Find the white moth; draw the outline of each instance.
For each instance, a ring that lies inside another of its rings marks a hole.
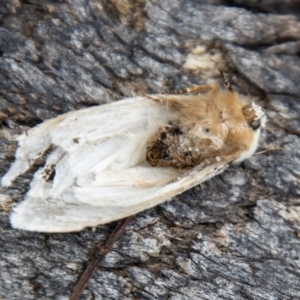
[[[132,215],[161,203],[222,172],[233,162],[238,162],[251,156],[256,150],[261,127],[265,124],[265,116],[261,108],[253,103],[246,103],[244,98],[232,90],[228,82],[224,79],[227,90],[220,90],[218,85],[197,86],[183,91],[187,95],[160,95],[130,98],[113,103],[66,113],[56,118],[44,122],[18,137],[19,146],[16,155],[16,160],[2,179],[2,186],[9,187],[16,178],[27,171],[37,159],[46,156],[45,165],[36,171],[24,200],[14,209],[10,219],[13,227],[25,230],[45,232],[65,232],[78,231],[88,226],[96,226]],[[188,95],[189,91],[195,94]]]

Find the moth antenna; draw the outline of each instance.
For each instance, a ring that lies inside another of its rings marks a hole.
[[[282,150],[282,148],[273,148],[269,149],[263,150],[259,152],[257,152],[253,155],[258,155],[266,153],[271,151],[275,151]]]
[[[227,78],[224,74],[222,70],[220,68],[219,71],[225,86],[229,91],[232,91],[233,90],[231,85]]]

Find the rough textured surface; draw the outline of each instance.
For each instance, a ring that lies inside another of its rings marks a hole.
[[[225,173],[177,197],[171,201],[136,216],[89,283],[81,299],[300,299],[300,208],[300,153],[300,101],[299,90],[300,18],[299,1],[246,1],[232,1],[212,0],[200,1],[100,0],[54,1],[35,1],[1,0],[0,5],[0,142],[0,177],[4,174],[12,160],[16,144],[13,139],[19,132],[44,120],[68,111],[92,105],[110,102],[124,97],[146,92],[162,92],[218,78],[218,67],[225,69],[235,78],[240,78],[267,112],[269,121],[260,143],[262,149],[280,149],[256,155],[239,166],[232,167]],[[96,248],[112,230],[113,224],[70,234],[44,234],[13,230],[7,219],[12,202],[20,201],[27,189],[32,173],[21,177],[11,189],[1,191],[0,198],[0,299],[67,299],[86,263],[93,255]],[[235,83],[236,88],[243,90]]]

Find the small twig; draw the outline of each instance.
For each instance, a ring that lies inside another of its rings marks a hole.
[[[126,227],[133,217],[131,216],[119,221],[117,225],[113,231],[109,236],[105,242],[100,248],[99,255],[91,260],[90,262],[82,274],[73,291],[69,299],[70,300],[78,300],[85,288],[89,280],[93,275],[101,261],[103,260],[106,255],[111,249],[114,243],[117,241],[124,231]]]

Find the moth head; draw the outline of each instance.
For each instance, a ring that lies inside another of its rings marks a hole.
[[[260,128],[265,126],[266,120],[266,115],[262,108],[258,105],[253,102],[251,104],[247,105],[243,108],[243,113],[249,125],[254,131]]]

